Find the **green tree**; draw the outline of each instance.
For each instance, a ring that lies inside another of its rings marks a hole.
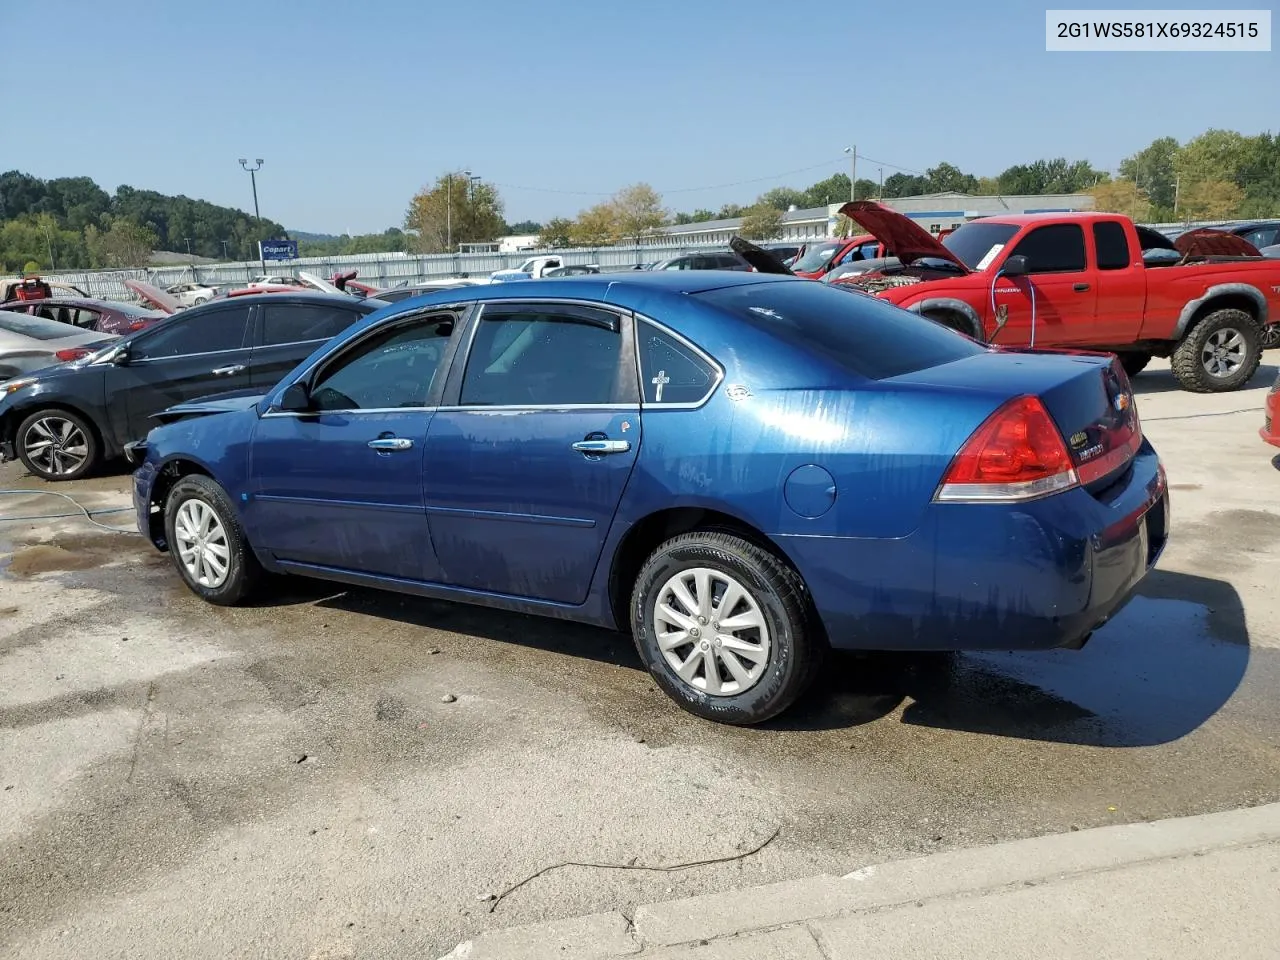
[[[1124,214],[1139,222],[1152,219],[1153,206],[1147,193],[1132,180],[1123,178],[1099,183],[1088,191],[1094,200],[1094,209],[1098,211]]]
[[[728,203],[722,206],[711,219],[716,220],[730,219],[742,216],[745,208],[737,204]]]
[[[565,248],[572,246],[574,234],[574,222],[562,217],[553,217],[540,227],[538,246],[553,248]]]
[[[759,202],[745,211],[740,229],[741,236],[751,240],[770,240],[777,237],[781,229],[783,221],[782,211],[762,198]]]
[[[452,171],[438,177],[433,185],[423,188],[411,199],[405,219],[405,229],[413,235],[413,245],[418,252],[435,253],[456,250],[458,244],[493,241],[504,232],[503,205],[495,187],[489,184],[471,182],[463,171]]]
[[[809,197],[807,191],[801,191],[786,187],[779,187],[770,190],[761,195],[751,209],[753,210],[762,204],[780,211],[787,211],[791,206],[802,207],[808,206]]]
[[[543,228],[543,224],[530,220],[524,220],[507,226],[506,232],[513,235],[527,235],[540,234]]]
[[[613,231],[617,237],[637,245],[646,237],[651,235],[666,222],[668,215],[662,204],[661,196],[647,183],[638,183],[618,191],[610,202],[615,222]]]
[[[102,229],[93,225],[86,227],[85,238],[92,265],[96,267],[121,268],[144,266],[149,260],[157,239],[155,231],[126,217],[104,217]]]
[[[1244,200],[1244,191],[1235,183],[1225,180],[1203,180],[1191,184],[1181,191],[1179,210],[1181,216],[1191,220],[1204,219],[1226,219],[1238,216]]]
[[[925,194],[931,192],[931,183],[926,177],[899,172],[891,175],[885,179],[883,196],[887,198],[895,198]]]
[[[571,232],[572,243],[579,246],[594,247],[614,244],[618,240],[617,213],[612,203],[605,201],[582,211],[574,222]]]
[[[1119,168],[1120,175],[1140,185],[1150,198],[1155,207],[1172,215],[1174,205],[1176,184],[1175,160],[1180,148],[1177,140],[1172,137],[1163,137],[1155,140],[1144,149],[1121,161]]]
[[[976,192],[977,184],[977,178],[971,174],[965,173],[950,163],[944,162],[926,170],[926,178],[929,182],[929,192],[949,192],[972,193]]]

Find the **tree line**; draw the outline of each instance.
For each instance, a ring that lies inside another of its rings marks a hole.
[[[257,241],[288,236],[280,224],[212,203],[121,185],[112,196],[87,176],[46,180],[15,170],[0,174],[0,266],[5,272],[143,266],[155,249],[220,259],[245,260],[257,257]]]

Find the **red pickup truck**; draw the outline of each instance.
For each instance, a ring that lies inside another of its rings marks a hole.
[[[1170,357],[1172,371],[1183,388],[1197,393],[1237,390],[1255,374],[1264,348],[1280,341],[1280,261],[1263,258],[1242,239],[1211,231],[1193,231],[1175,243],[1117,213],[1071,213],[994,216],[966,223],[941,241],[901,214],[868,200],[847,203],[841,211],[864,226],[899,257],[900,265],[836,280],[934,319],[978,339],[1001,345],[1105,350],[1116,353],[1131,376],[1142,370],[1153,356]],[[1164,254],[1148,259],[1143,252]]]

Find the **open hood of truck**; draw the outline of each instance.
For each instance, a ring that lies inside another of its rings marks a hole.
[[[901,264],[908,265],[921,257],[932,257],[950,262],[965,274],[972,271],[935,237],[907,217],[880,204],[872,201],[852,201],[843,205],[839,212],[869,231],[878,240],[884,244],[890,254],[899,258]]]
[[[1228,256],[1236,257],[1241,256],[1260,257],[1261,253],[1255,246],[1242,237],[1213,228],[1197,228],[1182,234],[1174,241],[1174,247],[1185,257]]]

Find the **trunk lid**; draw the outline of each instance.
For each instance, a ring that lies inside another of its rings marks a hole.
[[[1092,493],[1100,493],[1122,476],[1142,445],[1142,431],[1131,386],[1118,360],[1107,355],[1076,352],[994,350],[909,374],[888,381],[991,394],[995,405],[1022,395],[1034,395],[1042,401],[1062,436],[1082,485]]]
[[[1174,241],[1174,247],[1186,257],[1231,256],[1261,257],[1261,253],[1255,246],[1242,237],[1215,228],[1197,228],[1182,234]]]
[[[953,263],[963,274],[971,272],[967,266],[935,237],[907,217],[880,204],[872,201],[852,201],[840,207],[840,212],[866,229],[904,264],[909,264],[918,258],[929,257],[941,259]]]
[[[181,309],[183,305],[170,294],[148,283],[134,279],[127,279],[123,281],[125,286],[140,297],[145,302],[153,306],[158,310],[166,314],[172,314]]]

